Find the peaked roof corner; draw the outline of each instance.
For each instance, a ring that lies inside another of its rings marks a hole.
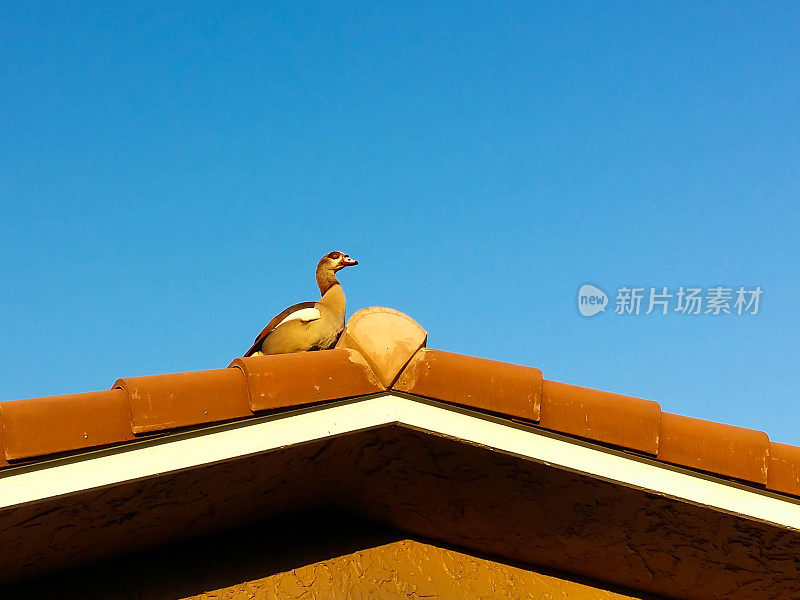
[[[555,433],[650,458],[664,463],[800,498],[800,448],[772,442],[764,432],[665,413],[657,402],[544,379],[540,369],[427,348],[427,331],[409,316],[388,307],[370,307],[357,311],[348,321],[335,349],[234,359],[227,368],[193,372],[121,378],[107,391],[0,402],[0,471],[65,453],[77,453],[191,428],[199,428],[305,406],[384,393],[398,393],[459,406]]]

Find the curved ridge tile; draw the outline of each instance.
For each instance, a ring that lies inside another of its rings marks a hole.
[[[137,377],[121,378],[114,384],[114,388],[123,390],[127,396],[130,407],[132,431],[137,434],[250,416],[246,384],[241,372],[228,369],[212,370]]]
[[[337,348],[350,348],[359,352],[367,361],[383,386],[388,388],[419,349],[425,346],[427,339],[427,333],[417,322],[407,315],[394,309],[383,307],[370,307],[358,311],[349,319],[337,344]]]
[[[770,441],[767,474],[767,488],[774,491],[800,496],[800,447],[793,446]]]
[[[391,388],[395,390],[499,413],[532,421],[539,421],[542,393],[542,374],[539,369],[464,355],[438,350],[420,349],[401,373]]]
[[[583,387],[545,380],[543,384],[543,395],[540,425],[548,429],[654,455],[658,452],[661,410],[657,402]]]
[[[364,358],[355,350],[342,348],[330,350],[240,358],[235,359],[230,366],[233,371],[244,374],[250,409],[254,412],[377,393],[385,389],[378,381]]]
[[[764,432],[662,412],[660,442],[657,458],[663,461],[747,481],[763,484],[767,484],[767,461],[769,446],[768,436]]]
[[[0,402],[0,418],[3,428],[3,442],[5,446],[5,455],[8,460],[17,460],[133,440],[134,436],[131,430],[126,395],[120,390],[104,391]]]

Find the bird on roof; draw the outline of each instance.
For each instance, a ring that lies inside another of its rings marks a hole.
[[[316,269],[316,279],[322,298],[316,302],[301,302],[286,309],[273,318],[256,338],[254,343],[244,355],[245,357],[329,349],[334,346],[344,328],[346,304],[345,296],[341,285],[336,277],[336,273],[345,267],[357,265],[359,263],[344,252],[333,251],[321,258]]]

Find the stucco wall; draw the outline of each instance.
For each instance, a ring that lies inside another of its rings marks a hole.
[[[245,598],[256,600],[325,599],[335,600],[384,599],[498,599],[525,598],[541,600],[620,600],[634,597],[530,570],[513,566],[412,540],[402,540],[304,566],[267,577],[241,583],[189,597],[193,600],[239,600]]]
[[[527,569],[508,565],[413,540],[402,540],[396,542],[332,558],[277,574],[188,597],[194,600],[238,600],[244,598],[256,600],[325,599],[333,600],[447,598],[493,599],[524,598],[547,600],[567,599],[582,600],[620,600],[632,597]]]
[[[316,511],[201,538],[163,548],[20,584],[0,594],[2,598],[108,600],[259,600],[458,599],[613,600],[652,598],[627,594],[587,580],[571,580],[562,575],[527,566],[514,565],[426,541],[407,538],[405,534],[336,512]]]

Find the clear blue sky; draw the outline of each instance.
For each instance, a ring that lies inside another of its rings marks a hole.
[[[0,270],[0,400],[105,389],[118,377],[223,367],[247,348],[266,321],[288,304],[316,298],[313,270],[320,255],[337,248],[351,253],[361,264],[341,274],[350,312],[369,305],[390,305],[415,317],[429,332],[429,346],[540,367],[548,378],[657,400],[664,410],[765,430],[775,440],[800,445],[800,279],[800,10],[796,3],[610,4],[521,3],[347,4],[137,2],[129,3],[5,3],[0,10],[0,200],[2,204]],[[614,315],[612,310],[588,319],[577,313],[576,289],[589,281],[613,294],[618,286],[756,286],[765,290],[757,316]]]

